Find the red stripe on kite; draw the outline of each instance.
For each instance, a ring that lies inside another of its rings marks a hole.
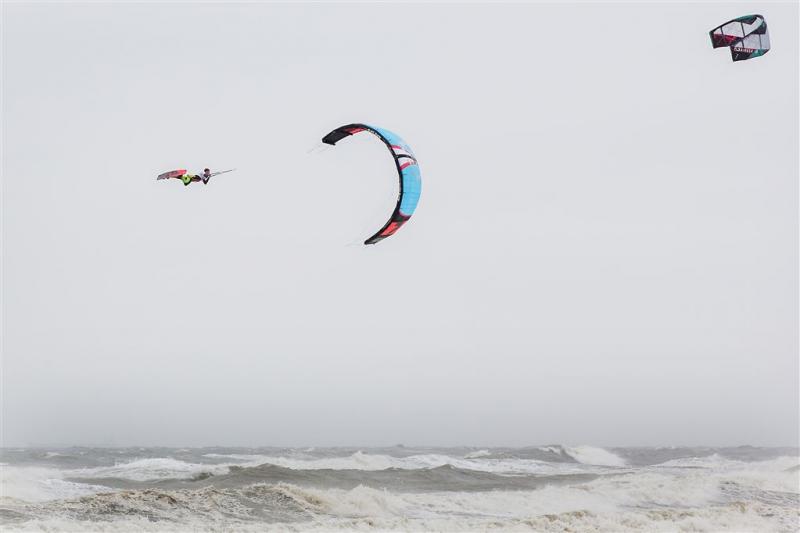
[[[387,227],[382,233],[381,231],[381,236],[389,236],[393,234],[398,230],[402,223],[392,222]]]

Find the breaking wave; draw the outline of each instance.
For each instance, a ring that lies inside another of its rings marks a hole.
[[[389,449],[308,449],[302,450],[246,449],[175,450],[161,449],[95,450],[49,454],[37,451],[4,457],[0,523],[3,531],[258,531],[405,530],[468,531],[497,530],[574,531],[795,531],[800,515],[800,472],[797,454],[753,449],[610,449],[553,445],[527,448]]]
[[[491,529],[516,529],[546,531],[641,531],[708,530],[793,531],[798,517],[796,500],[716,502],[717,494],[699,491],[687,500],[677,497],[672,501],[660,501],[657,507],[627,506],[635,492],[653,487],[610,485],[598,480],[578,488],[568,486],[543,488],[537,491],[495,491],[467,494],[458,492],[398,493],[359,485],[351,489],[320,489],[284,483],[271,484],[259,483],[235,489],[210,487],[167,491],[152,489],[97,494],[70,500],[30,505],[4,516],[8,530],[125,531],[177,531],[189,529],[203,531],[297,531],[337,529],[471,531]]]

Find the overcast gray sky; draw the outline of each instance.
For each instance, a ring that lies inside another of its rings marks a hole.
[[[6,446],[45,444],[154,445],[373,445],[392,444],[797,445],[798,436],[798,78],[798,4],[418,4],[2,4],[3,441]],[[325,132],[349,122],[368,122],[400,133],[419,157],[424,187],[417,214],[397,235],[373,247],[347,245],[370,236],[390,214],[396,181],[386,149],[367,136],[309,155]],[[712,50],[707,32],[716,25],[751,11],[766,15],[774,49],[761,59],[733,64],[727,49]],[[153,179],[166,169],[238,168],[205,187]]]

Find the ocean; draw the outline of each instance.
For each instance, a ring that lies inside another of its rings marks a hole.
[[[800,463],[797,448],[691,448],[681,447],[627,448],[571,447],[558,445],[506,448],[397,446],[382,448],[144,448],[4,448],[0,460],[2,488],[0,495],[0,529],[4,531],[483,531],[755,531],[795,532],[800,530]]]

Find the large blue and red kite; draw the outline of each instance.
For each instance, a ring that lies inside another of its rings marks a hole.
[[[394,159],[399,178],[399,194],[396,206],[390,218],[382,228],[364,242],[365,245],[374,244],[392,235],[404,224],[408,221],[413,214],[418,204],[421,192],[421,177],[416,158],[410,148],[401,137],[388,130],[363,124],[349,124],[335,129],[323,137],[322,142],[334,146],[338,141],[361,132],[369,132],[381,140],[386,145]]]

